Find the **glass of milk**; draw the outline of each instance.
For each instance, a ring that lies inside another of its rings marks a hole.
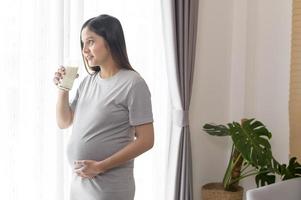
[[[62,79],[58,85],[59,88],[67,91],[71,90],[75,79],[76,79],[77,74],[78,70],[79,63],[78,60],[74,59],[72,59],[68,58],[68,60],[67,58],[64,65],[63,65],[65,69],[65,74]]]

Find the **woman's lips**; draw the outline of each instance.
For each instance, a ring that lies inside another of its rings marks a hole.
[[[86,56],[87,61],[88,60],[92,60],[93,56]]]

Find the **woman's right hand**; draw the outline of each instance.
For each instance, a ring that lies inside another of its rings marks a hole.
[[[62,79],[65,74],[65,68],[62,66],[61,65],[55,73],[54,76],[53,81],[56,86],[58,86],[59,82],[60,83]]]

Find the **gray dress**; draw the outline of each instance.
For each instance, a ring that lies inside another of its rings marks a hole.
[[[81,82],[75,96],[70,105],[75,114],[73,123],[72,134],[67,149],[67,154],[68,160],[72,168],[74,160],[93,160],[100,161],[110,156],[120,150],[134,140],[134,131],[133,126],[153,122],[150,92],[145,82],[138,73],[130,70],[121,69],[113,76],[106,79],[102,79],[99,74],[89,75]],[[135,192],[135,184],[133,174],[133,159],[121,165],[109,170],[102,174],[98,175],[92,179],[83,178],[73,173],[72,178],[70,196],[70,200],[133,200]]]

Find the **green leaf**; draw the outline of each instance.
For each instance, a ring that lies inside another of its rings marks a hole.
[[[262,186],[268,185],[274,183],[275,183],[275,179],[276,179],[275,175],[270,172],[269,169],[268,169],[264,167],[260,169],[258,174],[256,175],[255,179],[257,187]]]
[[[239,123],[234,122],[229,125],[229,131],[236,148],[241,152],[243,157],[252,165],[255,167],[272,166],[272,158],[271,146],[268,140],[271,138],[271,134],[265,127],[262,123],[253,119],[248,119],[250,120],[246,120],[242,123],[242,127]]]
[[[297,158],[295,157],[294,157],[290,159],[289,164],[285,169],[285,164],[283,167],[282,172],[284,172],[282,180],[285,180],[293,178],[300,177],[301,175],[301,165],[297,162]]]
[[[206,123],[203,127],[203,130],[209,134],[211,135],[218,136],[229,136],[229,131],[227,127],[223,125],[207,124]]]

